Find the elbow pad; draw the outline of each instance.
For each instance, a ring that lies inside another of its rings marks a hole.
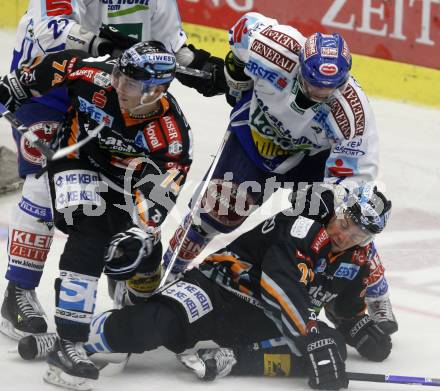
[[[106,54],[111,54],[113,49],[112,44],[109,40],[99,37],[92,32],[88,31],[78,24],[75,24],[70,30],[67,36],[66,43],[66,49],[82,50],[90,54],[95,57]]]

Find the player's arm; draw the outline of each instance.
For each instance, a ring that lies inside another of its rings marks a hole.
[[[355,277],[351,280],[347,279],[343,279],[346,284],[345,288],[336,299],[331,302],[325,307],[325,311],[327,318],[333,322],[338,330],[343,334],[347,343],[358,351],[360,355],[372,361],[380,362],[387,358],[391,352],[392,345],[390,336],[384,333],[377,324],[365,312],[366,306],[364,298],[367,287],[366,282],[369,276],[369,264],[366,260],[366,254],[364,250],[360,248],[348,253],[355,257],[362,259],[363,265],[361,265]]]
[[[309,384],[312,388],[333,389],[346,388],[348,384],[343,356],[344,346],[340,346],[334,336],[324,329],[320,329],[308,295],[308,286],[314,277],[313,269],[306,258],[302,259],[302,254],[298,254],[295,247],[291,245],[293,238],[287,237],[290,243],[272,246],[265,255],[261,279],[261,295],[266,312],[287,339],[289,346],[294,354],[303,356],[306,361]]]
[[[225,74],[227,86],[226,93],[227,102],[232,106],[241,99],[242,95],[247,91],[252,90],[254,82],[250,76],[245,73],[245,66],[249,59],[249,48],[251,40],[251,32],[255,33],[256,30],[269,25],[279,24],[275,19],[268,18],[258,13],[251,12],[243,15],[233,26],[229,31],[229,38],[230,50],[225,59]]]
[[[342,95],[329,103],[331,110],[328,120],[334,132],[334,139],[330,154],[327,160],[325,170],[325,182],[338,183],[348,188],[357,186],[353,185],[375,180],[378,174],[379,146],[378,133],[374,114],[366,96],[362,90],[352,78]]]
[[[54,88],[65,85],[69,80],[69,75],[78,69],[81,58],[85,57],[85,53],[80,51],[68,50],[47,55],[42,59],[37,57],[30,66],[23,66],[0,79],[0,102],[11,110],[15,110],[15,108],[23,103],[29,98],[42,95]]]
[[[167,164],[153,159],[147,163],[140,179],[133,190],[132,206],[130,208],[133,212],[132,216],[134,224],[131,228],[114,236],[110,242],[105,257],[105,263],[104,272],[115,280],[126,280],[132,277],[137,273],[149,273],[156,269],[160,264],[162,256],[162,248],[160,240],[160,227],[174,206],[181,189],[186,180],[187,172],[189,168],[189,162],[185,164],[176,164],[167,168]]]

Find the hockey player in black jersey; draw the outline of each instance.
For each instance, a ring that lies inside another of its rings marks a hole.
[[[93,320],[89,340],[85,348],[90,352],[130,352],[139,353],[163,346],[177,354],[192,347],[199,341],[212,340],[223,348],[203,350],[194,355],[181,355],[182,361],[202,378],[209,380],[230,373],[237,374],[308,375],[310,387],[317,389],[340,389],[348,386],[344,363],[346,355],[345,342],[354,347],[362,356],[374,361],[383,361],[391,353],[391,340],[365,312],[365,290],[369,273],[368,254],[373,236],[384,229],[392,204],[375,188],[366,185],[362,194],[349,196],[339,207],[326,226],[304,216],[297,216],[293,208],[277,214],[238,238],[229,245],[206,258],[199,268],[186,272],[183,277],[144,303],[103,313]],[[324,307],[336,326],[335,330],[319,322],[317,316]],[[118,260],[107,257],[107,261],[116,265]]]
[[[116,61],[106,57],[91,58],[85,53],[77,51],[66,51],[48,55],[41,61],[28,68],[23,68],[6,75],[0,84],[0,101],[12,110],[27,99],[60,86],[66,86],[72,103],[63,129],[59,130],[54,145],[62,147],[75,144],[88,136],[88,132],[101,124],[106,124],[98,136],[64,159],[48,162],[47,176],[55,226],[69,236],[60,260],[60,277],[55,280],[56,308],[55,321],[59,338],[54,350],[48,359],[50,369],[45,378],[49,383],[87,388],[86,380],[98,378],[98,370],[87,357],[82,346],[87,339],[95,304],[98,279],[103,270],[105,249],[110,238],[116,234],[119,247],[127,253],[135,252],[136,272],[127,276],[110,261],[105,264],[106,273],[110,276],[117,274],[118,278],[129,279],[128,287],[133,293],[142,296],[154,290],[159,282],[161,257],[160,226],[175,202],[191,163],[191,143],[190,128],[179,106],[167,89],[174,77],[176,65],[175,56],[167,51],[161,43],[152,41],[139,43],[125,51]],[[118,253],[112,253],[111,257],[118,261]],[[80,379],[67,379],[66,374]]]

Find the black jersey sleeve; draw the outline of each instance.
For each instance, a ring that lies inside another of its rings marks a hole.
[[[348,264],[354,265],[359,268],[359,269],[355,277],[351,280],[344,278],[344,288],[333,301],[326,305],[326,313],[330,313],[332,320],[336,321],[337,324],[345,320],[353,318],[364,313],[366,309],[365,296],[369,273],[369,264],[366,260],[366,255],[363,249],[359,247],[347,252],[348,259],[347,260]]]
[[[69,81],[69,74],[75,72],[80,67],[81,59],[91,56],[85,52],[74,50],[66,50],[59,52],[50,54],[42,58],[36,58],[30,66],[23,66],[15,71],[16,76],[20,85],[29,97],[42,95],[54,88],[66,85]]]
[[[185,164],[156,161],[152,161],[146,165],[140,178],[134,185],[132,193],[134,198],[135,208],[135,214],[134,219],[137,224],[144,227],[157,227],[161,225],[175,204],[180,191],[186,180],[188,171],[190,166],[190,162]]]
[[[260,286],[261,284],[261,298],[267,314],[272,319],[283,334],[287,337],[292,339],[309,333],[311,328],[316,328],[316,317],[308,295],[308,286],[314,275],[310,265],[302,255],[302,253],[297,251],[292,238],[282,238],[280,242],[275,244],[269,248],[264,257],[262,268]]]

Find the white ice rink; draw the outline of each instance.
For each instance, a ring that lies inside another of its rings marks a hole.
[[[377,99],[371,99],[381,138],[381,169],[379,178],[393,204],[392,218],[386,231],[377,240],[382,259],[387,269],[387,276],[391,289],[391,297],[399,324],[399,332],[393,336],[393,352],[385,362],[377,364],[362,359],[354,350],[350,350],[346,368],[350,371],[440,378],[440,162],[440,111]],[[166,351],[161,350],[133,356],[124,372],[114,377],[101,377],[94,387],[96,391],[122,390],[126,391],[203,390],[219,391],[224,389],[245,391],[282,390],[309,390],[304,379],[223,378],[212,384],[199,382]],[[168,219],[163,230],[165,243],[185,212],[187,200],[212,159],[228,123],[228,107],[223,97],[205,98],[175,82],[171,90],[177,98],[193,129],[195,142],[194,163],[189,175],[189,180],[176,208]],[[24,362],[12,351],[15,343],[0,334],[0,390],[35,391],[56,389],[41,379],[47,365],[43,362]],[[57,262],[64,245],[63,235],[57,232],[47,263],[43,279],[37,291],[49,317],[50,327],[53,331],[54,296],[53,282],[58,272]],[[19,193],[0,197],[0,276],[4,275],[7,265],[6,245],[8,220],[13,206],[18,201]],[[349,388],[355,390],[417,391],[427,388],[422,386],[351,382]],[[280,209],[282,203],[286,206],[286,192],[280,192],[258,214],[249,220],[243,230]],[[3,54],[0,60],[0,76],[9,71],[10,56],[14,34],[0,31],[0,40]],[[15,148],[7,121],[0,120],[0,144]],[[100,283],[98,295],[98,311],[111,307],[104,280]],[[6,284],[2,276],[0,282],[1,301]],[[212,246],[220,246],[217,240]]]

